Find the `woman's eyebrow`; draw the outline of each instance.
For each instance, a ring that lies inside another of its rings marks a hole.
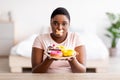
[[[52,21],[55,22],[59,22],[57,21]]]
[[[67,21],[62,21],[63,23],[67,23]],[[60,21],[52,21],[58,23]]]

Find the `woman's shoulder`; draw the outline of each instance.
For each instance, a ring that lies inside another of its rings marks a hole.
[[[72,36],[79,36],[79,33],[77,32],[69,32],[69,35]]]

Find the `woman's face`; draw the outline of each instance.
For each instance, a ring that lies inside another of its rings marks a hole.
[[[58,15],[54,16],[51,20],[51,26],[53,34],[57,37],[67,36],[65,35],[67,34],[70,23],[69,19],[64,15]]]

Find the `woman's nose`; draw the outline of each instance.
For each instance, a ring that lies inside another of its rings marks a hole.
[[[63,25],[62,27],[62,24],[59,24],[58,27],[58,29],[62,29]]]

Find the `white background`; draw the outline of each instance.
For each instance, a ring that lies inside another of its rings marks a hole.
[[[71,16],[71,27],[78,31],[81,31],[91,33],[91,32],[97,34],[103,41],[109,48],[110,42],[106,36],[104,35],[106,32],[106,28],[109,27],[110,23],[108,18],[105,13],[107,12],[120,13],[120,0],[0,0],[0,11],[3,12],[7,11],[11,11],[12,15],[12,20],[14,21],[15,31],[15,42],[17,43],[21,41],[26,38],[35,33],[41,32],[43,27],[47,27],[49,26],[50,16],[52,12],[56,7],[60,7],[61,6],[67,8]]]

